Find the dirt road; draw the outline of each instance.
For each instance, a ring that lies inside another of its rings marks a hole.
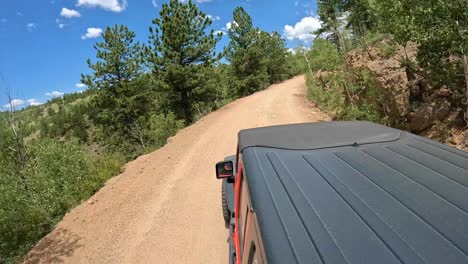
[[[25,263],[217,263],[227,263],[227,242],[228,232],[224,227],[221,211],[220,182],[214,178],[214,164],[228,155],[235,154],[237,132],[241,129],[269,125],[323,120],[327,118],[305,100],[305,82],[303,77],[297,77],[291,80],[273,86],[266,90],[236,101],[215,112],[208,115],[193,125],[181,131],[164,147],[127,164],[122,174],[109,180],[103,188],[91,198],[67,214],[54,231],[42,240],[27,256]]]

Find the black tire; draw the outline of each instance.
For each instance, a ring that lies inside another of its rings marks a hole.
[[[222,206],[223,216],[226,228],[229,229],[230,222],[231,218],[231,213],[229,209],[228,203],[226,195],[226,180],[223,180],[222,183]]]

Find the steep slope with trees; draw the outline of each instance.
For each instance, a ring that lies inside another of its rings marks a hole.
[[[273,86],[265,90],[232,102],[220,110],[210,113],[197,122],[182,130],[172,138],[170,143],[158,150],[143,156],[127,164],[122,174],[108,181],[102,189],[86,202],[77,207],[64,217],[54,230],[38,243],[27,255],[23,263],[50,263],[58,259],[65,263],[98,263],[102,264],[131,263],[192,263],[217,264],[226,262],[228,258],[228,246],[227,235],[222,216],[220,183],[215,178],[212,172],[215,163],[226,156],[235,154],[238,130],[245,128],[292,123],[323,121],[328,119],[307,103],[305,79],[300,76]]]
[[[0,263],[14,263],[39,239],[50,231],[65,213],[97,191],[107,179],[117,174],[124,163],[142,154],[148,153],[166,144],[168,138],[174,135],[181,129],[235,99],[264,89],[272,83],[277,83],[301,72],[304,65],[286,50],[284,41],[278,33],[266,32],[254,27],[251,18],[244,9],[238,7],[234,12],[235,26],[230,30],[231,44],[228,52],[219,54],[214,50],[221,36],[210,29],[211,19],[191,1],[184,2],[172,0],[162,5],[158,15],[151,23],[149,40],[144,44],[135,41],[136,34],[125,25],[116,25],[106,28],[101,41],[95,44],[96,57],[87,61],[92,73],[82,76],[81,81],[89,87],[86,91],[53,99],[41,106],[33,106],[17,111],[13,108],[0,113],[0,202]],[[226,64],[219,62],[224,55],[230,63]]]

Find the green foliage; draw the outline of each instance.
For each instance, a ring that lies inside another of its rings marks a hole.
[[[316,77],[309,75],[307,77],[308,93],[310,98],[315,102],[324,110],[332,114],[335,120],[365,120],[380,123],[384,122],[383,108],[384,98],[382,93],[370,74],[363,70],[357,70],[343,69],[333,73],[326,80],[327,83],[324,87],[323,82],[316,79]]]
[[[234,14],[234,22],[229,34],[231,41],[226,53],[229,64],[220,63],[221,54],[216,54],[215,48],[221,36],[209,29],[212,20],[191,1],[171,0],[162,6],[160,13],[151,26],[148,47],[135,42],[135,34],[124,25],[108,27],[102,36],[103,40],[95,44],[96,60],[88,60],[90,75],[82,75],[81,82],[89,87],[86,91],[52,99],[44,105],[25,108],[11,116],[7,113],[0,113],[0,226],[0,263],[6,262],[13,263],[56,224],[66,212],[99,189],[108,178],[118,174],[122,163],[167,144],[167,139],[185,126],[237,98],[265,88],[269,85],[304,72],[305,66],[302,55],[290,55],[285,48],[285,42],[277,32],[269,33],[254,27],[250,17],[242,8],[237,8]],[[15,122],[6,122],[10,117],[15,117]],[[19,129],[17,137],[12,128]]]
[[[408,41],[418,42],[418,66],[423,70],[419,72],[436,85],[447,85],[455,94],[465,95],[465,101],[468,97],[468,65],[463,65],[462,60],[466,57],[468,49],[468,12],[466,0],[445,1],[441,0],[418,1],[414,0],[400,0],[396,1],[382,0],[374,3],[380,22],[381,31],[392,34],[398,43],[405,46]],[[464,100],[456,100],[457,106],[462,106]],[[467,85],[464,87],[464,80]]]
[[[334,71],[343,64],[344,60],[344,56],[337,51],[333,44],[329,41],[322,39],[315,39],[313,48],[306,54],[309,58],[311,66],[312,71],[320,71],[318,70],[327,71]]]
[[[86,181],[86,188],[92,192],[91,194],[100,189],[107,180],[112,177],[119,174],[123,165],[126,161],[125,156],[121,154],[117,153],[112,154],[104,155],[98,157],[94,159],[93,172],[93,176],[90,180]]]
[[[264,89],[270,84],[279,82],[289,77],[289,71],[287,61],[286,63],[287,52],[284,41],[277,32],[268,33],[253,26],[252,20],[249,14],[241,7],[237,7],[233,13],[233,21],[231,27],[228,32],[230,38],[230,42],[228,46],[225,50],[226,58],[230,62],[233,80],[232,81],[232,89],[230,96],[234,98],[245,96]]]
[[[228,32],[230,38],[230,42],[225,52],[227,58],[231,65],[232,74],[234,78],[233,87],[233,98],[242,97],[263,89],[267,87],[269,79],[266,69],[267,65],[264,56],[263,48],[259,44],[258,37],[261,33],[258,28],[254,28],[250,15],[241,7],[237,7],[233,13],[233,21]]]
[[[221,58],[215,54],[214,49],[221,36],[215,36],[213,29],[207,34],[207,27],[211,25],[212,21],[206,14],[199,10],[195,4],[190,0],[185,4],[176,0],[172,0],[162,6],[160,17],[153,20],[154,27],[150,27],[150,40],[149,45],[145,50],[145,56],[153,71],[160,82],[160,90],[164,97],[164,106],[165,112],[173,111],[177,117],[185,120],[186,124],[190,124],[194,119],[194,106],[198,103],[203,101],[210,96],[214,88],[207,85],[214,63]]]
[[[128,124],[130,124],[141,115],[155,111],[155,96],[150,78],[146,75],[142,74],[141,57],[141,48],[138,42],[134,43],[135,34],[125,26],[115,26],[111,28],[107,28],[103,35],[104,42],[98,42],[95,46],[97,61],[94,65],[89,59],[88,64],[93,71],[92,75],[83,75],[81,81],[91,89],[96,90],[96,94],[92,97],[91,104],[96,111],[89,113],[89,117],[91,117],[101,133],[98,133],[99,139],[103,139],[107,144],[116,144],[129,136]],[[73,134],[85,142],[87,136],[84,131],[74,130]],[[85,126],[85,119],[80,119],[80,128]],[[78,117],[70,117],[73,119],[78,121]],[[58,122],[55,124],[62,124],[65,122]],[[70,111],[76,113],[79,111]],[[63,128],[68,131],[67,127]]]
[[[465,103],[468,97],[468,61],[467,57],[468,43],[468,12],[466,0],[447,1],[443,0],[431,0],[425,1],[409,0],[317,0],[318,15],[322,23],[322,28],[315,33],[324,36],[333,43],[338,52],[347,51],[350,43],[354,48],[362,47],[373,60],[369,47],[369,42],[379,51],[379,55],[386,59],[391,58],[395,53],[398,44],[403,46],[405,53],[408,42],[415,42],[418,46],[417,61],[410,60],[408,53],[401,66],[406,68],[407,75],[410,80],[417,76],[429,81],[430,87],[438,87],[445,86],[451,90],[452,95],[450,99],[453,106],[466,108]],[[465,118],[468,123],[468,107]],[[319,66],[327,64],[323,61]],[[312,68],[317,69],[312,62]],[[324,68],[318,67],[322,70],[330,70]]]
[[[107,27],[102,36],[105,41],[96,43],[94,47],[98,61],[94,64],[89,58],[87,62],[89,67],[93,71],[93,75],[82,75],[81,82],[85,84],[90,88],[95,89],[109,89],[115,93],[122,83],[129,81],[140,75],[141,65],[140,52],[141,48],[138,42],[134,43],[135,33],[123,25],[114,25],[114,27]]]
[[[352,31],[355,38],[360,38],[365,37],[365,35],[376,27],[377,23],[377,18],[375,13],[372,9],[369,0],[341,0],[344,2],[340,5],[340,9],[344,14],[348,14],[346,19],[347,23],[346,27],[351,28]]]
[[[298,49],[293,50],[287,54],[286,59],[286,63],[288,71],[289,77],[294,76],[306,73],[308,69],[307,63],[299,47]]]
[[[308,73],[307,78],[308,94],[311,100],[318,104],[319,107],[332,114],[335,119],[340,120],[367,120],[379,123],[384,122],[383,107],[383,94],[370,72],[363,69],[356,70],[347,67],[343,55],[335,48],[333,43],[327,40],[321,39],[316,39],[312,48],[307,54],[309,58],[311,66],[313,72],[319,72],[314,76]]]
[[[184,127],[184,121],[180,120],[176,120],[176,116],[171,112],[166,115],[162,114],[156,115],[151,116],[148,123],[148,136],[150,141],[152,145],[160,147],[165,145],[168,138],[174,135],[181,129]]]
[[[289,74],[286,61],[287,55],[287,51],[285,47],[285,41],[278,32],[274,32],[270,34],[266,32],[262,31],[260,37],[260,44],[264,49],[266,64],[266,70],[269,77],[269,84],[272,84],[280,82],[288,78]]]
[[[122,166],[122,160],[114,158],[103,158],[96,162],[92,160],[83,148],[76,143],[65,143],[54,140],[45,140],[30,146],[27,166],[19,172],[14,172],[3,169],[0,170],[0,221],[0,254],[5,262],[13,262],[24,253],[40,238],[52,229],[56,222],[60,220],[64,213],[82,200],[88,197],[101,187],[104,181],[118,172],[117,167]],[[9,164],[11,160],[1,157],[0,164]]]

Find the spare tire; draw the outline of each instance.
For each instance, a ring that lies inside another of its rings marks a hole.
[[[228,202],[226,195],[226,181],[224,178],[222,181],[222,206],[223,216],[226,228],[229,229],[230,222],[231,218],[231,213],[229,209]]]

